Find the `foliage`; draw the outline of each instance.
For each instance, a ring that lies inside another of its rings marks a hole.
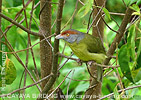
[[[115,57],[118,53],[118,62],[116,63],[120,65],[118,69],[123,84],[125,88],[134,86],[135,85],[141,85],[141,77],[140,79],[141,71],[141,23],[140,18],[132,25],[128,25],[130,26],[127,30],[124,37],[117,48],[116,52],[114,54]],[[83,95],[85,91],[89,86],[89,74],[87,70],[86,65],[79,66],[75,61],[69,60],[63,67],[60,71],[60,75],[55,83],[55,87],[57,87],[71,69],[75,72],[72,72],[60,87],[65,95],[68,93],[70,95]],[[5,75],[12,80],[7,80],[8,85],[6,85],[6,90],[2,93],[9,93],[14,90],[19,88],[20,84],[20,80],[22,82],[21,86],[22,88],[24,80],[20,78],[23,76],[24,69],[22,66],[12,54],[8,54],[9,58],[8,62],[10,63],[12,67],[4,66],[11,69],[8,71],[9,75]],[[123,0],[107,0],[106,5],[107,6],[102,9],[105,14],[105,20],[110,27],[115,30],[119,29],[118,25],[120,25],[122,20],[123,16],[112,15],[110,12],[125,13],[126,8],[122,1]],[[87,25],[88,21],[92,8],[92,0],[80,0],[84,1],[85,5],[78,4],[77,14],[75,16],[73,21],[72,28],[83,32],[87,32]],[[8,40],[11,44],[15,51],[21,50],[27,48],[27,41],[28,37],[26,32],[15,26],[11,26],[13,27],[8,31],[6,35]],[[114,74],[118,71],[114,69],[112,72],[103,78],[102,91],[103,96],[113,92],[118,95],[117,91],[122,88],[117,84],[119,84],[119,80],[116,74]],[[17,14],[22,8],[22,1],[18,0],[3,0],[2,11],[3,14],[13,19],[17,16]],[[75,9],[75,5],[76,1],[74,0],[66,0],[64,8],[63,16],[62,21],[62,28],[64,27],[64,30],[70,28],[71,20],[65,28],[64,26],[71,17]],[[112,32],[110,29],[105,26],[104,33],[104,45],[107,51],[115,37],[116,33]],[[38,33],[39,27],[39,17],[40,7],[38,6],[35,10],[33,14],[34,20],[32,18],[31,30]],[[134,2],[140,2],[140,0],[124,0],[126,5],[135,11],[133,15],[141,16],[140,9],[137,4],[130,5]],[[38,72],[40,72],[40,63],[39,48],[39,44],[32,48],[35,53],[35,59],[37,66]],[[29,59],[28,68],[36,80],[36,76],[33,70],[35,71],[34,65],[31,53],[29,53]],[[127,96],[128,95],[141,96],[141,92],[140,88],[130,90],[126,91]],[[31,94],[39,94],[36,85],[25,90],[25,94],[33,95]],[[57,5],[52,3],[52,24],[56,17]],[[2,25],[1,27],[4,32],[11,23],[6,20],[2,19]],[[26,62],[26,51],[21,51],[23,52],[18,53],[19,56],[25,65]],[[29,4],[26,9],[28,21],[29,22],[31,7],[33,5]],[[40,41],[38,37],[31,36],[32,45]],[[67,45],[64,54],[68,56],[72,53],[71,52],[70,48]],[[28,74],[26,84],[29,85],[33,83]],[[64,43],[63,41],[60,41],[60,52],[63,52]],[[21,22],[24,17],[24,13],[23,12],[17,20],[17,22]],[[61,67],[68,58],[62,58],[62,62],[59,62]],[[111,68],[106,68],[105,73],[113,69]],[[52,34],[56,31],[54,26],[52,29]],[[25,21],[20,24],[26,27]],[[111,59],[111,63],[115,63],[115,59]],[[54,37],[52,37],[52,44],[54,44]],[[11,100],[18,100],[18,98],[11,98]],[[116,20],[116,24],[112,19],[112,18]],[[72,58],[77,58],[74,54]],[[56,0],[52,0],[52,2],[57,2]],[[28,98],[28,100],[33,100],[32,98]],[[35,0],[36,5],[38,0]],[[70,78],[75,79],[70,81]],[[15,64],[13,66],[12,60]],[[26,3],[29,0],[25,0]],[[111,99],[115,99],[112,96]],[[74,100],[73,98],[68,100]],[[91,30],[89,32],[91,35]],[[80,98],[76,100],[81,100]],[[66,90],[69,88],[69,91]],[[6,51],[10,52],[10,50]],[[7,49],[9,48],[6,46]],[[17,77],[16,74],[14,74],[17,73]],[[17,94],[19,93],[14,93]]]
[[[0,77],[0,87],[2,87],[2,83],[3,84],[9,85],[13,83],[13,82],[16,78],[16,70],[15,66],[11,60],[10,59],[9,60],[7,56],[6,59],[5,63],[3,67],[0,67],[0,74],[1,72]],[[4,79],[3,80],[3,78],[4,78]],[[4,81],[5,82],[3,82],[3,81]]]

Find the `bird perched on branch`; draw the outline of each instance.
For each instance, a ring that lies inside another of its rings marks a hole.
[[[100,64],[104,61],[107,56],[106,57],[106,53],[101,41],[98,37],[95,37],[91,35],[80,32],[79,31],[70,29],[71,30],[67,30],[63,32],[55,37],[57,39],[61,39],[65,40],[65,41],[69,46],[72,50],[75,55],[81,60],[84,61],[94,61]],[[97,69],[99,74],[97,79],[98,81],[100,80],[101,82],[102,72],[103,72],[101,67],[97,67],[99,68]]]
[[[106,53],[101,41],[98,37],[95,37],[91,35],[80,32],[79,31],[70,29],[71,30],[67,30],[63,32],[55,37],[57,39],[61,39],[65,40],[65,41],[69,46],[73,52],[80,60],[85,61],[94,61],[100,64],[104,61],[106,57]]]

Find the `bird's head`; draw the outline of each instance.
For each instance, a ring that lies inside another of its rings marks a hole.
[[[67,30],[63,32],[55,37],[57,39],[62,39],[70,43],[72,43],[76,41],[77,43],[82,39],[84,38],[84,33],[80,32],[79,31],[70,29],[71,30]]]

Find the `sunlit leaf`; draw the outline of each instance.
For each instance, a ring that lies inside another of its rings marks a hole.
[[[102,8],[103,11],[107,17],[111,20],[111,17],[109,12],[106,8]],[[100,8],[102,7],[98,6],[96,7]]]
[[[111,17],[109,11],[105,8],[102,9],[107,17],[111,20]]]
[[[138,5],[134,4],[131,6],[129,7],[137,12],[140,12],[140,9]]]
[[[140,12],[133,12],[132,15],[141,15]]]
[[[127,53],[127,45],[123,45],[120,49],[119,51],[118,58],[119,64],[122,72],[125,77],[129,80],[134,83],[130,69],[129,64],[130,57]]]

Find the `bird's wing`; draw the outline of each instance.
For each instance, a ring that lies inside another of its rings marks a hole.
[[[92,53],[104,53],[105,55],[105,50],[100,39],[91,35],[87,34],[85,34],[84,42],[86,43],[88,51]]]

